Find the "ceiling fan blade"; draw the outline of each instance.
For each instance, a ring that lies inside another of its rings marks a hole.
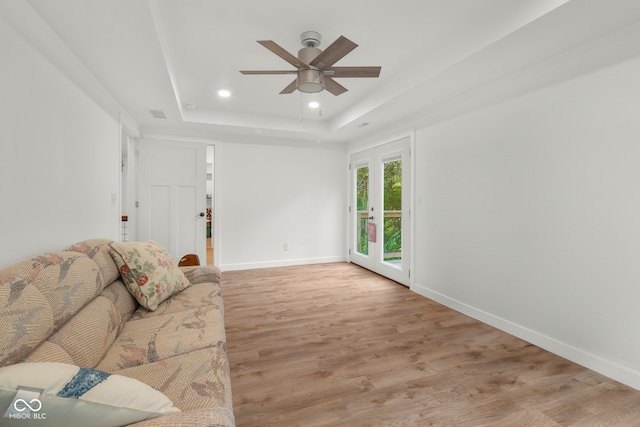
[[[378,66],[367,66],[365,67],[332,67],[323,71],[323,75],[324,74],[334,78],[378,78],[382,67]]]
[[[257,41],[266,48],[286,61],[297,68],[308,68],[308,65],[301,61],[296,57],[290,53],[274,42],[269,40],[262,41]]]
[[[282,74],[296,74],[298,70],[240,70],[240,74],[241,73],[245,75],[261,75]]]
[[[297,88],[297,77],[296,79],[291,82],[291,83],[280,92],[280,94],[289,94],[294,92]]]
[[[325,76],[324,79],[324,86],[326,90],[336,96],[337,96],[347,91],[347,89],[343,86],[338,83],[330,77]]]
[[[339,60],[358,46],[358,45],[343,36],[341,36],[329,46],[315,58],[311,61],[309,65],[315,66],[321,69],[330,67]]]

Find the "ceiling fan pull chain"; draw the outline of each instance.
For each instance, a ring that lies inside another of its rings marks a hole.
[[[300,122],[303,122],[303,94],[304,93],[300,92],[300,114],[299,118]]]

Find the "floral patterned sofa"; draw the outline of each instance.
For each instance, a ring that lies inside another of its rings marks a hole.
[[[177,267],[157,248],[149,250],[142,241],[133,243],[135,254],[153,257],[157,251],[157,262],[140,262],[139,267],[172,272],[180,281],[173,289],[161,280],[154,283],[146,274],[131,278],[132,260],[119,258],[114,251],[114,242],[96,239],[79,243],[59,252],[43,254],[0,270],[0,425],[71,425],[202,426],[234,426],[229,368],[227,357],[219,269],[209,267]],[[156,301],[147,304],[145,298]]]

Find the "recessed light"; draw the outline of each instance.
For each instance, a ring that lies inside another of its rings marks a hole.
[[[231,92],[229,90],[225,89],[218,89],[217,94],[221,97],[226,98],[231,96]]]
[[[308,107],[314,109],[318,108],[320,105],[320,103],[316,101],[312,101],[308,103]]]

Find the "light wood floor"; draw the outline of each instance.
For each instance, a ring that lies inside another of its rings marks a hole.
[[[206,265],[210,266],[214,266],[213,259],[213,249],[212,245],[211,238],[207,238],[206,243]]]
[[[411,292],[406,288],[348,263],[228,272],[223,273],[222,283],[235,415],[238,427],[263,426],[532,426],[585,425],[640,426],[640,392],[623,385]]]

